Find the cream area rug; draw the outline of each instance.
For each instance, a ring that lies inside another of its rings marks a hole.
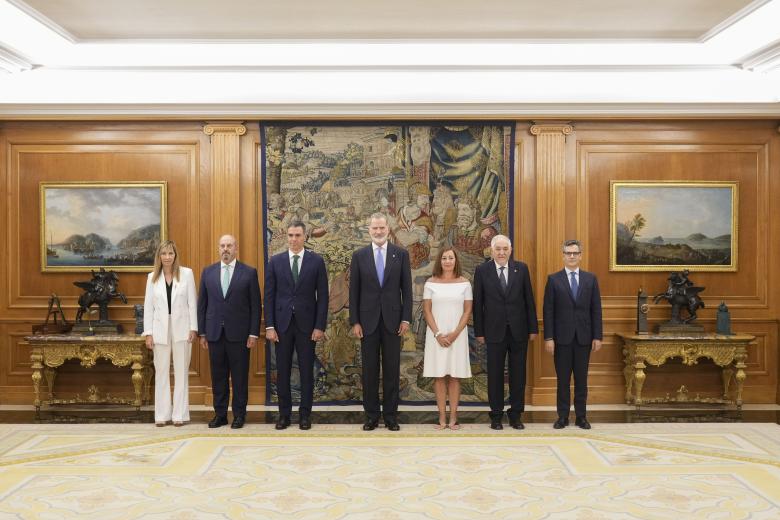
[[[249,425],[241,431],[209,430],[204,424],[159,428],[149,425],[23,425],[0,425],[0,519],[120,519],[143,518],[147,520],[224,519],[559,519],[590,520],[615,519],[780,519],[780,426],[773,424],[596,424],[589,432],[570,427],[558,432],[549,425],[530,424],[525,431],[492,431],[485,425],[466,425],[459,431],[435,432],[430,425],[402,425],[402,432],[362,432],[359,425],[316,425],[309,433],[292,428],[280,433],[270,425]]]

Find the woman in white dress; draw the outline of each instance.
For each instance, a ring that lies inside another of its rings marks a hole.
[[[456,418],[460,395],[460,378],[468,378],[472,376],[470,367],[468,337],[466,328],[472,312],[472,291],[470,282],[461,276],[461,267],[457,252],[453,249],[443,248],[439,253],[433,269],[433,276],[425,283],[423,299],[423,313],[427,324],[423,376],[435,378],[434,386],[440,422],[434,427],[439,430],[448,427],[455,430],[461,428]],[[448,395],[450,403],[450,418],[447,424],[446,405]]]
[[[197,337],[197,303],[194,276],[192,270],[180,265],[176,244],[171,241],[163,241],[157,249],[153,271],[148,275],[144,305],[144,332],[146,347],[153,351],[155,371],[155,422],[158,427],[172,421],[175,426],[181,426],[190,420],[188,391],[188,376],[192,345]],[[170,388],[170,366],[172,357],[174,368],[174,390],[172,404]]]

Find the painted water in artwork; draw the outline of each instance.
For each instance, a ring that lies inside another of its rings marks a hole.
[[[89,187],[60,185],[50,186],[42,185],[42,201],[44,205],[42,238],[45,242],[45,258],[44,269],[51,268],[133,267],[142,268],[151,267],[154,262],[154,254],[161,238],[162,226],[162,203],[163,191],[160,186]]]

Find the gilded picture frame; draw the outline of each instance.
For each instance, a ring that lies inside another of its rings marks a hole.
[[[677,270],[737,272],[738,248],[738,218],[739,182],[668,181],[611,181],[610,186],[610,271],[673,271]]]
[[[145,272],[152,269],[157,245],[167,238],[167,182],[39,182],[41,272],[85,272],[102,267],[116,271]]]

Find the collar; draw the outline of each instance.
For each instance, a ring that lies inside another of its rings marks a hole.
[[[503,266],[499,265],[497,261],[493,260],[495,267],[495,268],[497,271]],[[506,264],[503,267],[505,267],[507,271],[509,270],[509,266],[510,262],[508,260]]]
[[[288,257],[291,262],[293,261],[293,256],[297,254],[299,258],[299,261],[302,261],[303,255],[304,257],[305,248],[298,253],[293,253],[292,250],[288,249]]]
[[[388,243],[389,242],[385,242],[382,246],[378,246],[378,245],[372,242],[372,249],[375,255],[377,249],[382,249],[386,252],[387,251]]]
[[[234,272],[237,261],[234,257],[234,260],[229,263],[230,264],[224,264],[224,263],[220,261],[221,267],[219,268],[224,269],[224,265],[229,265],[232,271]]]
[[[579,278],[580,274],[580,270],[579,267],[573,271],[566,267],[565,268],[567,278],[570,278],[572,272],[575,272],[577,277]]]

